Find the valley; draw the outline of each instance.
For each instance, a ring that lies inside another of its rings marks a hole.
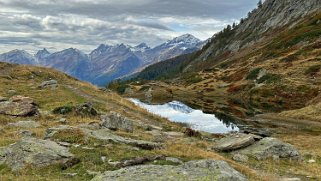
[[[116,181],[124,180],[143,181],[155,180],[204,181],[210,180],[229,181],[300,181],[321,180],[321,0],[302,1],[298,0],[265,0],[259,1],[258,5],[237,23],[229,25],[204,42],[189,34],[183,35],[152,48],[143,43],[133,47],[125,44],[111,45],[102,44],[88,55],[73,47],[53,54],[44,49],[33,56],[24,51],[16,50],[0,55],[0,94],[0,180],[67,180]]]

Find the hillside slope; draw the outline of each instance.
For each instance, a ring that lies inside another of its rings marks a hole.
[[[169,60],[150,66],[140,73],[134,81],[141,80],[140,85],[132,84],[132,88],[140,97],[144,96],[143,90],[148,90],[148,86],[155,91],[155,101],[162,97],[179,99],[209,112],[224,112],[239,117],[252,116],[259,113],[278,112],[285,110],[299,109],[317,102],[309,102],[320,94],[321,87],[320,82],[320,52],[321,22],[320,1],[279,1],[267,0],[262,6],[250,13],[249,17],[233,29],[227,28],[213,37],[210,43],[205,46],[201,51]],[[153,88],[153,85],[162,85],[166,91],[158,95],[160,88]],[[143,80],[163,81],[163,83],[149,84]],[[140,91],[140,86],[145,88]]]
[[[174,157],[186,161],[204,159],[211,159],[226,160],[229,164],[249,177],[254,179],[259,176],[254,171],[214,152],[207,151],[204,147],[198,145],[198,142],[206,145],[211,143],[195,138],[187,137],[182,133],[184,129],[179,125],[153,115],[114,93],[98,89],[90,84],[79,81],[67,75],[52,69],[42,68],[23,65],[16,65],[4,63],[0,63],[0,176],[0,180],[90,180],[99,173],[138,164],[177,165],[174,161],[165,160],[166,157]],[[102,123],[109,115],[117,124],[117,129],[106,129],[103,125],[108,126],[108,123]],[[30,107],[33,112],[28,112]]]

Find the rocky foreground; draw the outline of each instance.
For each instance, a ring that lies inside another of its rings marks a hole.
[[[0,94],[0,180],[169,180],[270,180],[294,179],[319,178],[318,173],[313,171],[319,164],[317,154],[313,152],[309,152],[296,142],[279,134],[285,130],[272,128],[266,129],[247,126],[243,126],[239,132],[218,135],[199,132],[148,113],[134,104],[107,90],[98,89],[88,84],[79,82],[55,71],[30,67],[7,65],[0,64],[2,72]],[[318,143],[316,135],[314,141]],[[305,141],[313,137],[306,137]]]
[[[21,121],[7,124],[7,127],[14,127],[21,130],[22,139],[13,144],[0,149],[0,164],[5,165],[15,171],[21,170],[30,167],[43,167],[51,165],[60,164],[62,168],[66,169],[82,162],[74,154],[70,152],[70,147],[81,147],[89,151],[95,149],[89,147],[84,144],[75,144],[70,140],[62,139],[64,136],[79,140],[88,140],[93,139],[97,141],[96,147],[106,144],[123,144],[131,146],[136,149],[151,150],[160,149],[165,145],[162,143],[135,139],[118,135],[117,136],[116,131],[120,130],[132,135],[135,131],[135,125],[146,131],[158,136],[166,134],[181,137],[185,137],[183,133],[174,133],[164,132],[159,128],[140,124],[138,126],[136,121],[116,112],[112,112],[100,116],[100,122],[86,124],[82,124],[75,126],[69,126],[64,118],[59,120],[60,125],[46,129],[43,139],[36,138],[34,133],[29,129],[41,127],[42,125],[35,121],[30,120],[26,121]],[[122,169],[96,174],[92,181],[122,180],[210,180],[248,180],[245,176],[233,168],[226,161],[209,159],[184,162],[177,158],[172,158],[162,155],[154,157],[137,157],[133,159],[120,162],[115,162],[109,161],[109,164],[116,165]],[[232,152],[234,161],[245,162],[250,158],[254,158],[258,160],[262,160],[270,158],[277,159],[291,159],[296,160],[300,159],[300,153],[291,145],[283,142],[274,138],[268,137],[269,133],[255,129],[247,133],[233,133],[222,135],[223,138],[213,140],[212,147],[212,151],[225,152]],[[0,104],[0,114],[21,117],[39,115],[41,112],[31,97],[14,96],[8,99],[3,98]],[[80,115],[95,116],[100,114],[90,104],[81,104],[81,105],[69,108],[65,107],[58,107],[52,111],[57,112],[62,114],[69,111],[75,111],[75,113]],[[149,164],[158,160],[164,160],[175,165],[157,165]],[[48,83],[44,82],[40,87],[44,87]],[[199,132],[199,138],[202,139]]]

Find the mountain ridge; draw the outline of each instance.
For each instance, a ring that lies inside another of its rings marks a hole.
[[[154,47],[155,48],[150,48],[146,43],[142,43],[136,46],[131,46],[123,44],[110,45],[104,44],[99,45],[98,47],[88,54],[86,54],[79,50],[74,48],[70,48],[57,52],[51,53],[46,49],[39,50],[34,56],[23,50],[17,50],[8,52],[0,55],[0,60],[6,62],[12,63],[36,65],[55,68],[66,73],[82,80],[90,82],[97,85],[105,85],[109,82],[115,79],[130,75],[151,64],[180,55],[189,53],[198,50],[203,45],[202,41],[189,34],[185,34]]]

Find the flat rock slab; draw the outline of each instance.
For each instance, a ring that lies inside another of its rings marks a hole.
[[[247,179],[240,173],[228,165],[225,161],[209,160],[201,160],[197,161],[191,161],[179,166],[162,165],[144,165],[124,168],[119,170],[113,171],[108,171],[93,178],[92,181],[119,181],[123,180],[138,181],[148,181],[152,180],[163,181],[186,181],[207,180],[230,181],[246,181]]]
[[[103,129],[94,131],[90,130],[87,130],[85,131],[87,135],[96,139],[104,141],[109,142],[117,143],[126,144],[138,147],[145,149],[153,149],[161,147],[161,144],[148,141],[138,140],[127,138],[113,134],[110,130],[106,129]]]
[[[13,127],[24,128],[36,128],[40,127],[40,124],[34,121],[18,121],[20,122],[10,123],[8,125],[9,127]]]
[[[213,149],[217,151],[228,152],[226,151],[231,151],[246,147],[254,143],[255,141],[254,137],[251,135],[239,133],[235,134],[231,134],[217,141]]]
[[[68,131],[66,132],[70,131],[70,132],[75,129],[77,129],[77,128],[66,125],[58,125],[60,126],[49,128],[47,129],[45,133],[44,139],[49,139],[53,137],[54,135],[62,131]]]
[[[54,88],[58,87],[58,82],[55,80],[48,80],[50,81],[45,81],[41,83],[38,87],[41,88],[48,88],[46,87]]]
[[[32,116],[36,114],[37,114],[38,110],[36,105],[32,99],[28,97],[18,96],[13,96],[7,101],[0,101],[0,114],[8,115],[13,116]]]
[[[47,166],[53,164],[60,164],[58,163],[66,164],[74,159],[74,155],[69,152],[67,148],[60,146],[56,143],[52,141],[46,140],[42,140],[34,138],[23,138],[23,139],[5,148],[0,149],[0,164],[5,164],[9,166],[13,170],[18,170],[23,168],[26,166],[31,166],[38,167]]]
[[[291,145],[287,143],[285,143],[275,138],[263,138],[263,139],[250,146],[239,151],[237,151],[241,154],[253,157],[257,159],[258,160],[264,160],[269,158],[273,158],[278,157],[276,158],[293,159],[298,159],[300,156],[299,152]]]

